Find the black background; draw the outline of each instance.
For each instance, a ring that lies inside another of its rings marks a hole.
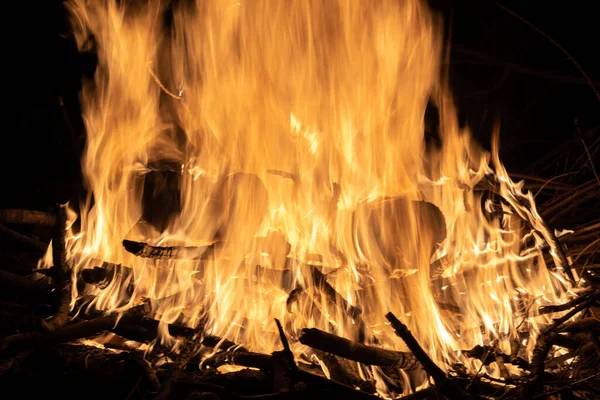
[[[550,176],[560,173],[552,164],[555,157],[542,158],[555,149],[577,138],[574,121],[578,119],[585,141],[590,142],[598,137],[600,102],[584,78],[567,56],[540,34],[490,1],[432,0],[432,6],[443,12],[451,29],[451,52],[450,75],[462,120],[472,128],[477,138],[488,148],[492,122],[501,122],[501,157],[510,171]],[[81,75],[93,72],[94,58],[78,54],[74,43],[70,40],[61,1],[47,0],[36,2],[21,1],[3,8],[2,67],[0,92],[2,98],[1,183],[0,207],[46,208],[73,196],[80,186],[79,161],[84,135],[78,102]],[[526,1],[506,1],[502,3],[536,26],[563,46],[588,73],[592,80],[600,79],[600,64],[595,58],[598,49],[597,16],[593,11],[595,2],[580,0],[569,2]],[[580,154],[584,148],[575,146],[574,151]]]

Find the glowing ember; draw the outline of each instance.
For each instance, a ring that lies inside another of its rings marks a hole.
[[[563,272],[564,262],[554,250],[558,271],[548,269],[538,248],[553,237],[537,213],[532,197],[511,181],[498,159],[475,145],[466,129],[460,128],[440,67],[442,44],[440,19],[419,1],[266,0],[177,2],[171,8],[156,0],[142,6],[134,2],[89,2],[82,0],[69,3],[75,35],[82,51],[94,37],[100,61],[93,81],[83,87],[82,102],[88,138],[83,164],[91,198],[77,211],[82,228],[69,239],[69,254],[76,273],[109,261],[131,272],[115,274],[104,288],[88,286],[81,294],[93,295],[90,306],[104,311],[126,308],[144,297],[151,298],[156,319],[195,326],[202,322],[206,331],[266,354],[281,347],[274,318],[282,320],[296,356],[311,350],[296,341],[301,328],[311,327],[391,349],[407,350],[384,319],[389,310],[400,317],[435,361],[445,369],[457,361],[476,371],[481,367],[457,351],[492,343],[510,354],[510,341],[534,338],[547,316],[536,316],[539,306],[562,301],[571,287]],[[425,147],[423,116],[430,99],[440,109],[440,147]],[[122,245],[124,240],[156,246],[183,246],[161,258],[137,257]],[[483,188],[493,187],[502,204],[485,201]],[[371,368],[383,395],[380,370]],[[495,362],[487,372],[497,376]],[[160,340],[172,339],[163,331]],[[534,340],[526,340],[529,353]]]

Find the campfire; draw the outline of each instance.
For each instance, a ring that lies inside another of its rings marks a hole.
[[[141,398],[297,398],[333,396],[352,398],[539,398],[556,394],[579,381],[597,379],[598,321],[592,310],[600,297],[593,275],[562,239],[592,240],[598,224],[583,229],[559,231],[550,226],[524,181],[513,180],[499,158],[499,129],[489,153],[459,123],[447,77],[441,18],[421,1],[269,1],[137,2],[72,0],[66,3],[80,52],[96,49],[99,62],[93,80],[84,83],[81,100],[87,138],[82,164],[88,197],[57,206],[56,213],[10,210],[1,211],[2,222],[52,226],[52,240],[30,279],[4,271],[2,278],[54,305],[37,329],[4,337],[0,345],[8,370],[36,348],[71,344],[109,369],[114,356],[130,353],[141,374],[136,389]],[[439,112],[439,130],[426,132],[424,118],[427,107]],[[588,193],[597,190],[592,179]]]

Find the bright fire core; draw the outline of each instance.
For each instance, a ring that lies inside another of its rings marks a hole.
[[[88,139],[82,164],[90,196],[71,216],[81,222],[68,241],[70,261],[76,273],[98,265],[119,264],[130,273],[116,274],[106,287],[73,288],[77,295],[94,298],[87,306],[108,311],[122,310],[146,297],[152,299],[154,317],[164,322],[204,326],[204,331],[234,341],[254,351],[268,353],[281,347],[274,319],[282,320],[296,357],[311,351],[296,340],[301,328],[311,327],[391,349],[406,350],[384,318],[390,310],[400,317],[435,361],[445,369],[457,361],[479,369],[458,352],[478,344],[494,344],[508,352],[511,339],[523,342],[530,353],[543,316],[535,317],[538,307],[547,303],[563,301],[570,288],[559,256],[547,267],[541,249],[551,233],[537,213],[532,196],[511,180],[495,155],[482,150],[459,124],[441,67],[444,50],[440,18],[418,0],[355,1],[351,0],[217,0],[164,2],[78,0],[68,3],[76,38],[82,52],[94,41],[99,59],[93,82],[85,82],[81,98]],[[151,258],[131,254],[122,243],[126,240],[157,246],[185,246],[167,257]],[[439,108],[439,143],[426,143],[423,117],[429,101]],[[170,344],[173,340],[165,329],[158,339]],[[328,284],[338,295],[322,289]]]

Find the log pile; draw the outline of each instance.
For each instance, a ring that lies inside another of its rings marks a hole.
[[[65,215],[59,206],[57,214],[19,210],[0,210],[0,226],[7,242],[0,254],[0,378],[4,393],[19,392],[18,398],[45,396],[66,398],[179,399],[285,399],[325,398],[376,399],[379,393],[411,399],[445,398],[450,399],[568,399],[598,398],[600,383],[600,280],[597,273],[600,263],[596,255],[600,242],[600,218],[589,208],[581,215],[570,207],[595,207],[600,187],[594,178],[582,185],[549,185],[552,194],[540,193],[547,219],[556,227],[566,227],[556,215],[568,218],[575,231],[556,240],[574,274],[586,281],[585,288],[568,303],[545,306],[540,313],[563,313],[542,330],[536,340],[531,360],[524,360],[519,353],[521,346],[517,338],[509,355],[492,346],[482,346],[461,352],[485,365],[496,362],[501,371],[502,379],[471,371],[458,364],[447,371],[433,361],[400,319],[392,311],[385,316],[410,351],[400,352],[365,344],[360,337],[355,341],[306,326],[297,338],[289,338],[277,320],[282,350],[267,354],[256,353],[232,341],[204,333],[202,323],[194,329],[170,323],[168,332],[181,343],[176,350],[156,342],[160,323],[150,317],[148,304],[142,302],[122,312],[99,315],[82,311],[69,313],[71,279],[62,257]],[[218,243],[208,248],[159,248],[127,241],[125,248],[141,257],[201,259],[206,252],[218,250]],[[114,274],[128,274],[127,266],[105,265],[74,278],[89,284],[102,285]],[[306,266],[325,298],[339,304],[341,297],[317,268]],[[45,271],[36,270],[36,261],[52,239],[57,265]],[[430,378],[430,386],[410,394],[400,375],[407,376],[421,374]],[[314,358],[293,358],[288,340],[295,340],[311,349]],[[289,306],[302,294],[303,288],[293,288],[284,273],[274,278],[289,292]],[[368,365],[381,372],[386,388],[379,387],[363,370]],[[48,236],[35,238],[24,233],[23,225],[46,227]],[[344,308],[350,320],[361,323],[361,309],[347,304]],[[508,372],[508,365],[517,366],[524,373],[519,377]],[[432,265],[432,281],[442,279]]]

